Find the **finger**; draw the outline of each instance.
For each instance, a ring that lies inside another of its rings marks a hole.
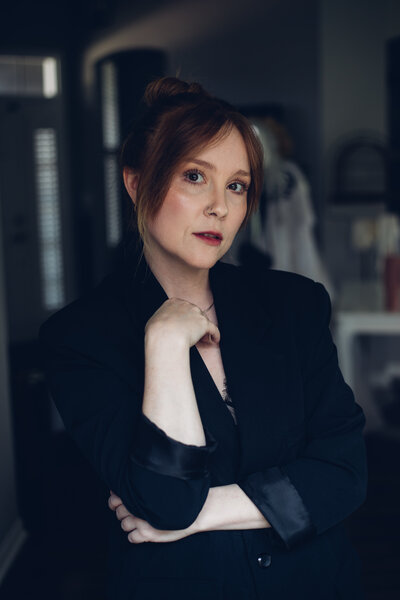
[[[129,533],[127,537],[129,542],[137,544],[138,543],[142,543],[146,541],[143,537],[139,532],[137,528]]]
[[[111,510],[115,510],[122,502],[121,498],[120,498],[114,494],[110,496],[108,500],[108,505]]]
[[[210,322],[208,333],[208,341],[212,342],[216,344],[219,344],[220,340],[220,332],[218,328],[215,324],[210,321],[209,324]]]
[[[207,315],[203,311],[199,310],[204,318],[205,316],[207,329],[203,336],[201,337],[199,341],[207,343],[213,342],[217,344],[220,342],[220,333],[219,329],[215,323],[209,319]]]
[[[120,498],[116,495],[112,493],[109,497],[108,501],[108,505],[111,510],[115,510],[122,502],[121,498]]]
[[[136,529],[136,519],[130,515],[131,516],[126,517],[121,520],[121,528],[126,532],[130,532]]]
[[[129,516],[133,516],[126,508],[123,504],[122,504],[118,506],[115,512],[118,519],[120,520],[124,518]]]
[[[119,497],[116,493],[111,490],[110,489],[109,495],[110,493],[110,497],[116,498],[120,498]]]

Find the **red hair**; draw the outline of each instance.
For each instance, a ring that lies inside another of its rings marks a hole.
[[[180,163],[188,156],[192,156],[197,151],[223,138],[235,127],[241,135],[246,147],[250,167],[251,181],[247,194],[247,209],[242,228],[252,213],[256,210],[261,192],[263,179],[263,151],[262,146],[249,121],[236,109],[228,103],[209,94],[197,83],[188,83],[173,77],[164,77],[151,82],[146,88],[144,97],[147,107],[145,114],[136,122],[123,144],[120,159],[122,168],[128,167],[138,172],[139,177],[135,207],[131,214],[129,229],[137,228],[141,238],[145,240],[147,220],[153,218],[160,208],[168,191],[172,177]]]

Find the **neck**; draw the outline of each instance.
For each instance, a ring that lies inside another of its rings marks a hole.
[[[183,299],[195,304],[204,310],[211,304],[213,300],[212,293],[209,282],[209,269],[191,268],[181,263],[174,263],[162,257],[156,257],[152,254],[149,254],[145,248],[144,252],[145,258],[152,272],[163,288],[169,298],[175,297]]]

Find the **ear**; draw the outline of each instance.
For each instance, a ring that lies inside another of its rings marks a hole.
[[[132,169],[128,167],[123,167],[123,178],[125,187],[134,204],[136,203],[136,196],[139,179],[139,174]]]

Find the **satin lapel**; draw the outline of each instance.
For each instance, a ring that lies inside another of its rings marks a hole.
[[[285,397],[285,352],[283,331],[279,305],[274,304],[273,290],[262,290],[243,270],[219,263],[210,272],[210,282],[213,292],[219,327],[221,334],[220,348],[229,390],[237,415],[240,458],[237,477],[267,467],[269,460],[272,465],[277,465],[285,449],[284,431]]]

